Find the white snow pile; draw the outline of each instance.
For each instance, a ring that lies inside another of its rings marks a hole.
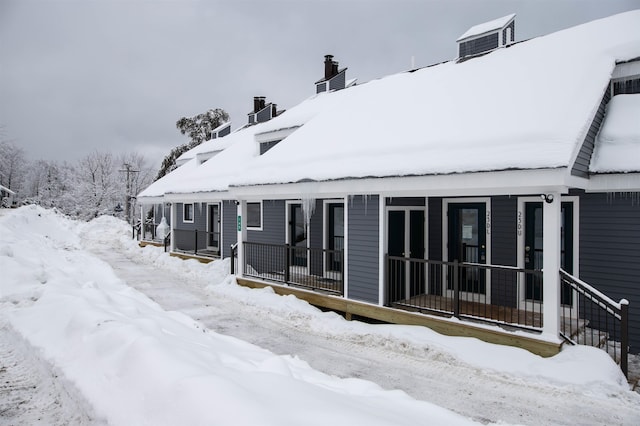
[[[611,172],[635,172],[640,171],[640,94],[623,94],[614,96],[607,106],[607,112],[596,142],[590,169],[594,172],[606,173]]]
[[[103,216],[87,224],[70,221],[53,212],[31,206],[0,215],[0,301],[1,311],[18,331],[70,380],[93,406],[96,413],[111,424],[305,425],[322,424],[414,425],[419,424],[473,424],[471,420],[424,401],[414,400],[402,391],[386,391],[374,383],[357,379],[339,379],[314,370],[304,361],[292,356],[280,356],[238,339],[212,332],[182,313],[163,311],[157,304],[121,281],[110,267],[87,250],[93,245],[105,245],[163,270],[179,273],[186,280],[209,282],[208,292],[225,297],[232,297],[296,324],[299,329],[369,345],[382,345],[429,359],[445,359],[452,364],[474,365],[484,374],[498,374],[524,383],[554,383],[610,398],[629,389],[619,368],[603,351],[586,347],[570,347],[555,357],[545,359],[518,348],[489,344],[470,338],[442,336],[422,326],[374,325],[345,320],[336,314],[323,312],[291,296],[277,296],[271,289],[254,290],[236,285],[233,277],[228,276],[228,260],[203,264],[170,257],[158,247],[139,248],[130,238],[130,227],[117,219]]]
[[[38,207],[26,207],[0,217],[0,268],[3,274],[0,295],[2,310],[15,328],[49,360],[82,392],[98,414],[114,425],[145,424],[295,425],[358,424],[379,425],[420,424],[427,420],[435,424],[474,424],[469,420],[430,403],[414,400],[401,391],[386,391],[373,383],[357,379],[338,379],[313,370],[304,362],[291,356],[279,356],[243,341],[208,331],[184,314],[164,311],[146,297],[119,280],[109,266],[80,247],[79,233],[91,231],[92,225],[79,225]],[[128,229],[112,220],[112,227],[121,237]],[[95,230],[105,228],[106,219],[99,219]]]

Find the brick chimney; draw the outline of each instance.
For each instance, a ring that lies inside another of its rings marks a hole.
[[[258,96],[254,97],[254,108],[253,112],[256,113],[263,109],[265,106],[265,101],[266,98],[261,96]]]

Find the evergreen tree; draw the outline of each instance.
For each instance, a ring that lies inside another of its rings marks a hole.
[[[172,149],[164,159],[155,180],[159,179],[176,168],[176,161],[182,154],[206,141],[211,139],[213,130],[229,120],[228,113],[221,109],[215,108],[191,117],[182,117],[176,122],[176,126],[183,135],[188,135],[190,141]]]

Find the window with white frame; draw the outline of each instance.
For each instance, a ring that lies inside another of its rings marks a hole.
[[[262,228],[262,202],[247,202],[247,228],[260,229]]]
[[[183,204],[183,222],[188,223],[193,223],[194,219],[194,207],[193,203],[191,203],[185,204],[187,203]]]

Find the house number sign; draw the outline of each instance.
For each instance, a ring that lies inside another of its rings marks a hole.
[[[486,234],[489,235],[491,234],[491,213],[489,209],[487,209],[486,212]]]
[[[242,223],[241,216],[237,216],[237,230],[239,233],[242,229],[242,225],[241,225]]]

